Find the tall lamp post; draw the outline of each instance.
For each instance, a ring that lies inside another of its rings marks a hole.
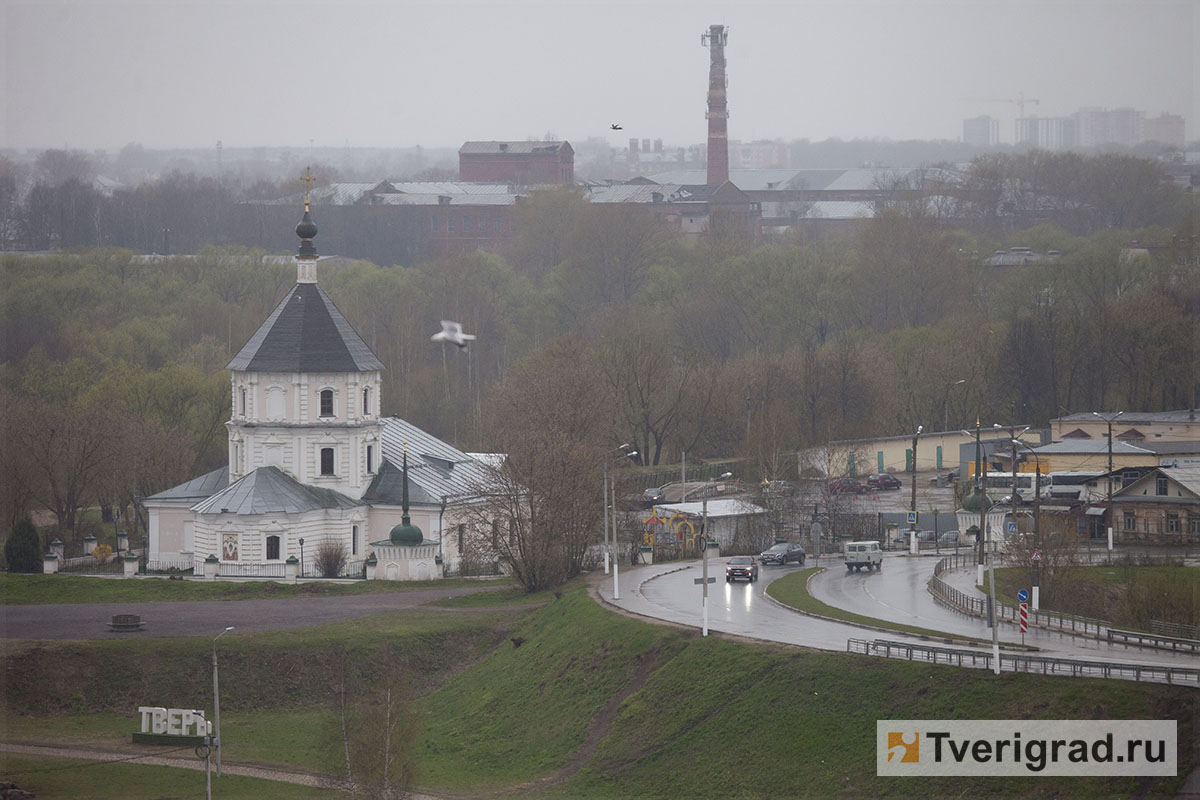
[[[1110,417],[1106,417],[1093,410],[1092,414],[1106,423],[1107,427],[1107,448],[1108,452],[1107,465],[1107,499],[1106,514],[1108,519],[1107,532],[1107,546],[1110,556],[1114,545],[1112,499],[1113,446],[1112,427],[1113,422],[1125,412],[1119,411]]]
[[[627,442],[605,453],[603,461],[603,503],[604,517],[603,521],[604,553],[604,565],[605,575],[609,574],[609,562],[610,554],[608,537],[609,485],[608,465],[610,456],[619,451],[627,451],[631,445]],[[637,451],[623,453],[623,457],[633,457],[637,455]],[[614,517],[615,515],[615,497],[614,499]]]
[[[917,554],[918,548],[916,537],[916,470],[918,437],[923,430],[923,425],[918,425],[912,441],[912,455],[910,475],[911,487],[910,518],[909,526],[910,540],[909,540],[911,554]]]
[[[944,418],[943,431],[948,430],[949,428],[948,417],[948,395],[951,388],[966,383],[966,379],[959,379],[959,380],[948,383],[945,388],[943,404],[943,412]]]
[[[717,481],[725,480],[733,476],[731,472],[726,472],[715,478],[710,478],[705,486],[702,501],[702,636],[708,636],[708,585],[707,552],[708,548],[707,515],[707,503],[709,487]]]
[[[1041,477],[1040,459],[1036,452],[1026,443],[1014,437],[1013,441],[1015,458],[1015,446],[1020,445],[1026,448],[1025,452],[1034,457],[1036,465],[1034,482],[1033,519],[1034,553],[1030,555],[1033,560],[1033,574],[1031,600],[1031,609],[1036,612],[1040,606],[1039,598],[1040,580],[1040,511]]]
[[[218,666],[216,647],[216,641],[225,634],[233,630],[235,626],[228,626],[212,640],[212,665],[213,683],[214,717],[215,734],[214,747],[216,751],[216,768],[217,776],[221,776],[221,745],[219,691]]]
[[[615,474],[609,474],[613,509],[612,518],[612,528],[611,537],[613,553],[612,561],[613,565],[613,596],[614,600],[620,599],[618,582],[619,572],[619,551],[617,547],[617,521],[615,497]],[[624,454],[623,458],[633,458],[638,456],[638,451],[634,450]]]

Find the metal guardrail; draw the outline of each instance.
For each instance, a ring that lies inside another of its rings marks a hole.
[[[1110,644],[1117,643],[1134,644],[1138,646],[1147,646],[1162,649],[1169,649],[1176,652],[1200,652],[1200,640],[1178,637],[1163,636],[1141,632],[1115,629],[1110,628],[1107,632],[1107,639]]]
[[[1200,626],[1168,622],[1156,620],[1151,620],[1150,631],[1161,636],[1188,639],[1200,640]]]
[[[986,617],[989,598],[974,597],[947,585],[940,577],[947,570],[968,566],[974,566],[976,562],[973,556],[950,556],[939,561],[928,584],[929,590],[935,599],[963,613],[973,616]],[[1082,636],[1103,639],[1110,625],[1108,621],[1043,610],[1028,610],[1028,624]],[[1019,608],[996,602],[996,615],[998,620],[1019,624],[1020,615]]]
[[[123,574],[124,568],[121,559],[113,559],[103,562],[97,561],[93,556],[85,556],[68,559],[58,568],[58,572],[79,575],[108,575]]]
[[[1000,657],[1000,671],[1020,672],[1050,675],[1062,675],[1110,678],[1200,687],[1200,668],[1098,661],[1091,661],[1001,652]],[[847,639],[847,652],[964,667],[992,668],[992,653],[885,640],[852,639]]]

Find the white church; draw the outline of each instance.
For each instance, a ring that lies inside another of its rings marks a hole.
[[[297,283],[230,362],[232,414],[228,423],[228,465],[142,500],[148,516],[148,562],[202,572],[205,562],[218,564],[219,574],[282,576],[284,564],[294,556],[301,574],[313,574],[318,554],[329,543],[341,543],[348,563],[344,573],[361,575],[368,562],[376,579],[428,580],[461,570],[466,509],[489,477],[485,464],[397,417],[380,417],[382,364],[317,283],[316,228],[306,199],[304,216],[295,229],[301,241],[296,257]]]

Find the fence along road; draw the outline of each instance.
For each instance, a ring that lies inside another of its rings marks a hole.
[[[847,573],[840,563],[829,560],[831,567],[810,581],[810,591],[829,604],[817,589],[824,583],[848,584],[847,595],[858,597],[848,610],[870,617],[943,631],[951,635],[991,639],[987,622],[938,605],[926,588],[936,563],[934,559],[888,556],[880,573]],[[778,605],[765,596],[764,587],[777,577],[793,572],[796,568],[762,567],[760,582],[725,584],[720,578],[725,560],[713,558],[709,565],[710,574],[718,577],[709,594],[709,629],[754,638],[845,652],[850,639],[863,640],[864,628],[845,623],[815,618]],[[692,579],[700,575],[699,561],[630,568],[620,573],[620,599],[613,602],[611,579],[600,581],[598,588],[602,600],[633,613],[699,628],[701,615],[700,594]],[[1157,669],[1195,666],[1195,656],[1107,645],[1104,640],[1078,638],[1033,628],[1025,640],[1039,649],[1034,655],[1063,662],[1052,670],[1054,674],[1071,674],[1068,662],[1105,663],[1112,677],[1134,678],[1139,669],[1147,674]],[[1020,642],[1020,633],[1014,626],[1002,626],[1001,643]],[[1051,673],[1052,665],[1023,661],[1020,670]],[[1078,666],[1074,675],[1101,674]],[[979,651],[963,649],[965,656],[980,657]],[[938,663],[958,663],[943,655]],[[890,576],[890,583],[870,583]],[[1001,667],[1009,667],[1006,653]]]

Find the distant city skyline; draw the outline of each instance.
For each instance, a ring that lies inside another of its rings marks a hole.
[[[1000,142],[1011,143],[1022,98],[1026,116],[1066,116],[1084,107],[1132,107],[1153,118],[1164,112],[1185,117],[1188,138],[1195,141],[1200,113],[1200,13],[1190,0],[900,2],[884,0],[713,3],[546,0],[347,2],[184,0],[138,3],[109,0],[1,0],[0,11],[4,65],[0,109],[0,148],[117,149],[134,141],[148,148],[247,147],[455,147],[467,140],[520,140],[548,135],[578,143],[598,136],[619,149],[632,137],[683,145],[704,142],[708,57],[699,37],[713,23],[728,25],[729,136],[733,140],[859,138],[957,140],[964,120],[986,114],[999,120]]]

